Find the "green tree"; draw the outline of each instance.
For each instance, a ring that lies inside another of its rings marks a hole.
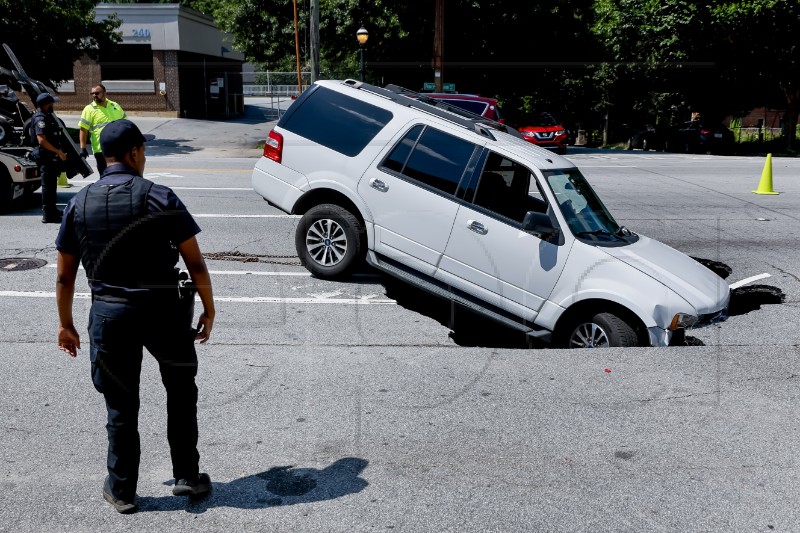
[[[701,3],[683,0],[595,0],[597,17],[592,28],[608,54],[608,63],[598,70],[595,79],[603,89],[604,98],[600,105],[622,114],[628,108],[645,115],[655,115],[665,119],[687,120],[691,111],[698,111],[708,118],[720,119],[726,115],[740,115],[755,107],[764,106],[786,107],[786,131],[794,132],[800,108],[800,4],[783,0],[745,0],[737,1],[711,0]],[[790,148],[795,142],[794,135],[787,135]]]
[[[120,37],[115,31],[122,22],[116,17],[97,22],[93,19],[96,0],[0,0],[0,41],[9,45],[29,76],[54,86],[72,77],[73,64],[84,52],[95,58],[99,49],[107,50],[120,41]],[[0,65],[9,69],[13,68],[4,51],[0,53]]]
[[[723,1],[715,3],[711,10],[711,19],[716,29],[715,36],[720,45],[720,63],[726,69],[728,86],[743,98],[741,107],[745,110],[764,105],[777,105],[785,108],[785,132],[788,149],[796,149],[796,130],[800,108],[800,5],[797,1],[775,0],[747,0],[736,2]]]

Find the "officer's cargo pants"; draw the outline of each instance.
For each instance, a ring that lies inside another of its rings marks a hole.
[[[197,357],[194,345],[195,331],[179,311],[179,301],[176,297],[167,301],[127,302],[96,298],[92,304],[89,321],[91,369],[93,383],[98,391],[104,394],[107,408],[108,455],[107,464],[111,491],[116,498],[129,499],[134,497],[138,480],[138,470],[141,452],[138,425],[140,375],[144,346],[158,362],[167,397],[167,434],[175,479],[193,479],[199,472],[197,409],[198,394],[195,379],[197,368]]]
[[[53,159],[49,156],[43,156],[39,162],[39,166],[41,183],[42,205],[43,211],[47,214],[53,214],[57,209],[56,203],[57,195],[57,183],[58,177],[63,171],[64,164],[58,159]]]

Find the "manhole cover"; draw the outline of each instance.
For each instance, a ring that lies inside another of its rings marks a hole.
[[[47,260],[32,258],[0,258],[0,271],[19,271],[30,270],[40,268],[47,264]]]

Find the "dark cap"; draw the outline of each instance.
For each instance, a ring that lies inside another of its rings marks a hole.
[[[36,97],[36,107],[40,107],[48,103],[53,103],[59,101],[59,98],[53,96],[48,93],[42,93]]]
[[[142,146],[144,142],[154,139],[154,135],[146,134],[142,134],[138,127],[132,121],[125,119],[121,119],[110,122],[101,129],[100,136],[100,143],[103,155],[107,157],[115,157],[123,155],[132,148]]]

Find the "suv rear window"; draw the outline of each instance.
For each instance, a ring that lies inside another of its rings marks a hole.
[[[278,126],[347,156],[354,157],[366,147],[393,117],[392,112],[323,87],[318,86],[313,92],[295,103],[296,108],[282,117]]]

